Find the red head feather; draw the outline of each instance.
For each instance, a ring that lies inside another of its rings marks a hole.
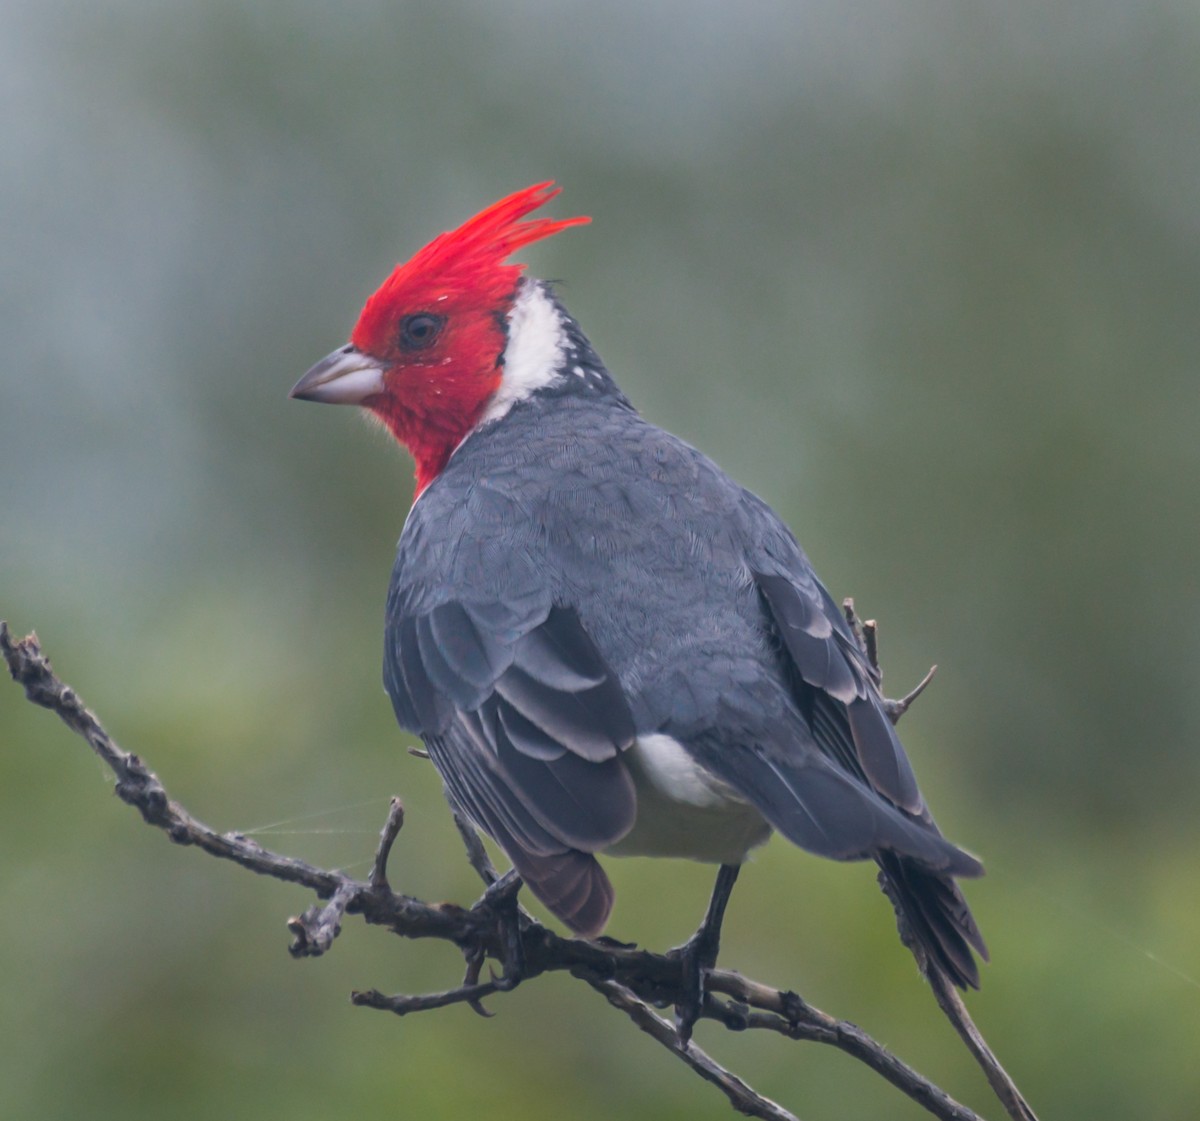
[[[478,421],[503,376],[501,358],[506,344],[505,317],[511,309],[523,266],[506,261],[519,248],[591,219],[586,217],[522,220],[526,215],[555,197],[561,190],[549,182],[531,186],[498,201],[454,230],[442,234],[393,271],[366,303],[351,335],[352,345],[384,367],[384,391],[363,401],[409,449],[416,460],[419,491],[442,470],[452,451]],[[419,347],[403,334],[415,319],[424,323]]]
[[[557,196],[562,190],[550,181],[527,187],[492,204],[454,230],[439,235],[405,263],[398,265],[365,305],[350,339],[358,348],[371,352],[393,327],[397,311],[409,306],[414,298],[445,302],[445,298],[465,295],[483,305],[497,307],[511,295],[524,268],[519,264],[506,264],[507,258],[523,246],[553,235],[566,228],[591,221],[584,216],[558,220],[546,218],[519,220]]]

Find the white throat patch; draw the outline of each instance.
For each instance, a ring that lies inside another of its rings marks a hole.
[[[496,420],[505,415],[515,403],[559,379],[567,347],[562,316],[541,284],[536,281],[529,280],[522,282],[519,294],[507,317],[508,340],[504,353],[501,382],[480,418],[480,425]]]

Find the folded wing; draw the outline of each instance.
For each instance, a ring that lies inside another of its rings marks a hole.
[[[499,842],[535,894],[573,930],[590,935],[602,928],[612,905],[612,886],[592,854],[620,839],[633,826],[637,803],[632,781],[619,756],[635,739],[634,721],[621,688],[573,609],[552,604],[448,601],[420,614],[408,614],[395,602],[390,603],[384,680],[400,723],[423,737],[454,805]]]
[[[954,876],[979,876],[983,870],[978,860],[945,840],[924,803],[906,754],[882,705],[875,674],[825,589],[806,568],[792,572],[757,572],[753,575],[768,615],[794,673],[793,691],[820,753],[819,762],[802,757],[801,765],[775,764],[782,786],[793,790],[796,822],[791,830],[775,824],[800,844],[818,851],[855,846],[873,835],[870,854],[879,863],[887,892],[931,962],[960,987],[979,987],[978,967],[971,950],[987,958],[986,946]]]

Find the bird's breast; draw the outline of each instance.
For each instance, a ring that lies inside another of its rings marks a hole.
[[[637,816],[632,830],[606,852],[619,856],[638,855],[687,858],[709,863],[741,864],[752,849],[766,842],[772,830],[757,809],[728,785],[706,771],[678,741],[664,734],[642,735],[624,755],[637,791]]]

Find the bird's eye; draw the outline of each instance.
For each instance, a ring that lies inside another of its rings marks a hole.
[[[401,322],[399,338],[400,345],[406,350],[419,350],[427,348],[434,342],[440,333],[445,321],[445,317],[430,313],[423,312],[405,316]]]

